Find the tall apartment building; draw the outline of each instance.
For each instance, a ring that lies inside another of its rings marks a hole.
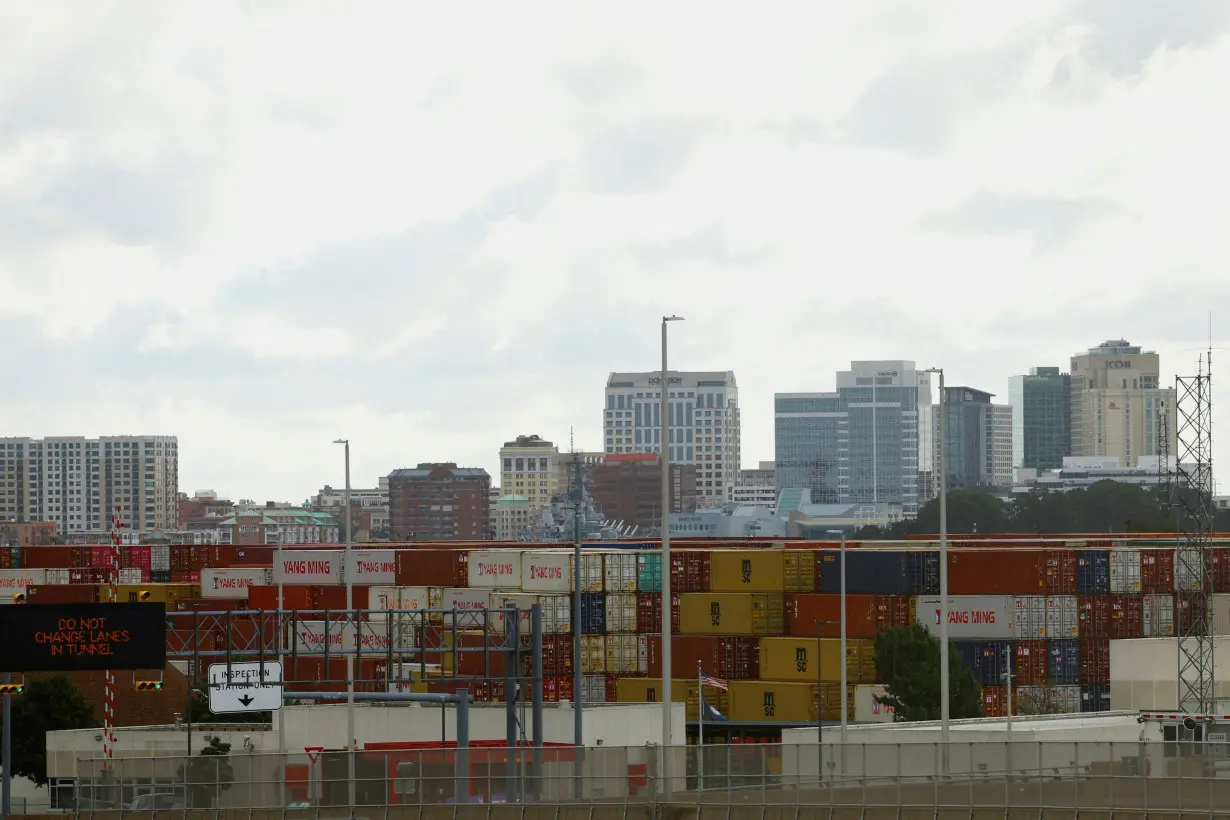
[[[557,446],[537,435],[518,435],[514,441],[505,442],[499,452],[501,467],[500,487],[503,494],[513,494],[526,498],[531,508],[549,508],[553,494],[563,491],[562,472],[566,479],[566,471],[560,471],[561,455]]]
[[[607,456],[603,464],[590,469],[590,498],[595,508],[606,519],[625,525],[631,524],[646,529],[660,529],[662,517],[662,471],[660,457],[650,454],[612,454]],[[697,471],[696,466],[671,463],[671,497],[673,513],[690,514],[696,510],[698,500]]]
[[[1136,467],[1141,456],[1159,455],[1159,422],[1165,414],[1170,454],[1174,456],[1177,419],[1175,389],[1160,387],[1160,360],[1157,353],[1146,351],[1121,339],[1108,341],[1071,358],[1070,396],[1071,428],[1070,454],[1075,457],[1094,456],[1117,457],[1124,468]]]
[[[54,521],[60,534],[107,531],[118,506],[128,529],[137,532],[175,529],[178,524],[178,445],[176,436],[118,436],[89,439],[82,437],[0,438],[0,518],[19,522]]]
[[[489,502],[491,481],[487,470],[480,468],[460,468],[454,463],[419,463],[417,467],[394,470],[389,476],[390,514],[390,538],[394,541],[464,541],[487,540],[491,539]]]
[[[780,393],[775,395],[775,477],[777,490],[808,488],[813,503],[877,503],[900,504],[904,515],[915,516],[920,502],[920,473],[927,471],[932,454],[926,436],[931,400],[931,374],[917,370],[914,361],[852,361],[851,370],[837,372],[835,393]]]
[[[949,491],[964,488],[1007,488],[1012,486],[1012,463],[1013,407],[992,403],[993,394],[967,387],[945,387],[944,411],[947,458],[947,487]],[[938,416],[932,432],[933,464],[939,464],[939,405],[932,410]]]
[[[1009,381],[1009,400],[1012,407],[1013,467],[1045,470],[1062,469],[1064,457],[1070,455],[1071,437],[1071,377],[1056,367],[1036,367],[1030,369],[1029,374],[1012,376]]]
[[[738,476],[741,454],[741,426],[737,385],[734,372],[687,372],[669,371],[668,376],[668,454],[672,463],[696,467],[698,504],[703,507],[719,506],[729,502]],[[661,372],[645,373],[611,373],[606,386],[604,420],[605,452],[609,454],[661,453]]]

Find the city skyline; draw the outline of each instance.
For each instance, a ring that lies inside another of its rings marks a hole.
[[[1126,338],[1161,354],[1163,385],[1194,372],[1208,329],[1230,305],[1218,201],[1230,108],[1219,82],[1230,66],[1230,6],[1047,1],[1004,7],[965,1],[914,8],[868,4],[732,9],[710,16],[700,38],[692,9],[654,6],[651,32],[629,8],[571,7],[542,25],[519,9],[489,5],[481,32],[467,9],[380,5],[338,9],[284,5],[98,3],[68,14],[48,3],[0,10],[0,48],[15,56],[0,86],[0,339],[7,351],[0,420],[9,436],[168,434],[180,439],[180,489],[296,501],[344,478],[338,436],[352,440],[352,476],[363,481],[423,462],[449,461],[499,474],[498,444],[528,432],[585,450],[603,449],[596,400],[607,374],[660,368],[659,317],[671,314],[670,369],[735,372],[739,381],[743,468],[773,458],[773,394],[831,390],[829,376],[855,360],[909,359],[1007,403],[1009,376],[1058,365],[1105,339]],[[1215,464],[1230,458],[1230,394],[1214,374]]]

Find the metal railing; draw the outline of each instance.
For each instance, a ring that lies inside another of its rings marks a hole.
[[[742,744],[674,747],[664,756],[656,746],[624,747],[517,749],[511,756],[504,747],[362,751],[356,753],[356,803],[368,820],[390,810],[466,804],[538,806],[583,803],[646,807],[656,814],[661,806],[765,806],[833,809],[855,807],[898,811],[908,807],[1017,808],[1064,811],[1081,809],[1230,812],[1230,751],[1221,746],[1166,743],[1014,742],[815,744]],[[117,757],[110,772],[99,758],[77,760],[73,807],[81,814],[127,811],[141,793],[161,794],[160,805],[169,812],[255,810],[334,817],[348,806],[346,751],[319,754],[233,753],[225,757]]]

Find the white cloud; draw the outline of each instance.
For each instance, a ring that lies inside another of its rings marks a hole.
[[[598,446],[600,390],[608,370],[656,367],[656,318],[666,312],[689,317],[674,333],[673,362],[686,369],[734,368],[741,383],[747,462],[772,457],[772,392],[826,388],[850,359],[902,357],[961,366],[951,377],[1005,395],[1007,376],[1120,335],[1161,351],[1165,370],[1190,369],[1208,309],[1224,311],[1230,290],[1224,283],[1230,105],[1219,86],[1230,67],[1230,11],[1211,3],[1184,9],[1061,0],[1008,6],[965,0],[932,4],[519,4],[94,3],[69,15],[51,5],[0,13],[0,308],[16,380],[39,386],[0,397],[8,434],[178,432],[185,488],[209,485],[237,496],[300,498],[335,476],[328,441],[345,434],[355,442],[357,482],[408,463],[448,458],[493,469],[500,441],[527,432]]]

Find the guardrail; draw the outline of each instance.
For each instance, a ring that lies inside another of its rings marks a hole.
[[[1077,808],[1142,811],[1230,812],[1230,755],[1224,747],[1169,743],[1016,742],[816,744],[762,744],[673,747],[664,755],[658,747],[545,747],[540,762],[532,747],[471,746],[467,779],[456,770],[456,749],[381,749],[356,752],[356,814],[372,820],[383,812],[435,806],[533,806],[583,804],[646,809],[656,816],[664,807],[774,806],[781,810],[892,809],[915,807],[975,809],[1024,808],[1075,812]],[[233,753],[224,757],[117,757],[108,772],[102,759],[77,760],[73,805],[81,814],[130,813],[140,794],[157,794],[156,807],[174,813],[272,811],[331,819],[348,810],[347,751],[327,751],[319,754]]]

